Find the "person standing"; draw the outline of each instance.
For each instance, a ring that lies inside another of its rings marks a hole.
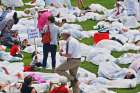
[[[65,31],[63,31],[62,34],[63,39],[66,41],[66,49],[60,49],[60,56],[66,57],[67,59],[67,61],[58,66],[55,70],[55,72],[59,74],[60,75],[66,76],[68,79],[69,80],[71,81],[71,87],[73,87],[73,93],[79,93],[79,89],[77,85],[78,85],[77,82],[78,82],[77,77],[76,79],[78,69],[80,65],[81,58],[80,49],[80,45],[79,41],[72,37],[70,33],[71,32]],[[69,71],[69,75],[67,72],[65,71]]]
[[[59,29],[60,28],[55,25],[55,18],[52,16],[51,15],[48,19],[48,23],[50,24],[44,26],[42,36],[45,32],[50,31],[50,35],[51,39],[49,43],[43,43],[43,67],[46,68],[47,64],[48,53],[50,52],[51,53],[52,65],[52,70],[54,70],[56,66],[56,54],[58,41]]]

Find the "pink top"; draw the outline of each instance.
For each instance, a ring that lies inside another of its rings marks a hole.
[[[48,17],[52,15],[51,14],[49,11],[45,11],[41,13],[39,13],[38,21],[38,25],[39,31],[42,31],[45,24],[48,25]]]

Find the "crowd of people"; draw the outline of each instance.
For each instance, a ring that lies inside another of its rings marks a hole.
[[[127,54],[118,58],[113,57],[111,54],[112,51],[122,51],[133,50],[139,53],[140,49],[140,29],[139,31],[140,23],[140,0],[116,0],[115,8],[111,9],[108,9],[103,6],[99,4],[92,4],[88,7],[85,7],[84,0],[77,0],[77,7],[73,7],[70,0],[34,0],[24,5],[29,5],[33,7],[28,8],[23,11],[16,11],[16,7],[20,7],[24,6],[23,1],[21,0],[1,0],[0,3],[0,44],[9,48],[9,53],[7,53],[3,47],[0,47],[0,59],[2,62],[0,65],[0,73],[3,73],[0,77],[0,89],[2,92],[7,91],[6,88],[16,87],[19,91],[14,93],[41,93],[37,87],[32,86],[37,83],[38,85],[44,83],[51,88],[47,90],[51,93],[93,93],[94,90],[97,93],[112,93],[106,88],[128,88],[137,87],[135,86],[140,83],[140,76],[139,69],[140,67],[139,60],[140,54]],[[89,61],[96,65],[99,65],[98,73],[98,77],[93,77],[93,73],[88,73],[84,70],[79,72],[81,62],[83,57],[85,58],[84,61]],[[81,25],[69,23],[72,22],[80,22],[85,21],[90,19],[98,21],[96,26],[93,27],[93,30],[89,31],[84,31]],[[31,75],[30,71],[35,71],[36,68],[46,69],[51,68],[52,74],[53,76],[50,78],[46,73],[40,72],[38,76],[36,72]],[[24,62],[18,62],[23,60],[25,56],[23,52],[32,53],[32,60],[28,66],[24,66]],[[28,37],[28,31],[33,28],[38,31],[39,37],[33,40]],[[81,44],[79,40],[85,38],[93,38],[94,45],[90,46],[82,43]],[[59,75],[61,77],[59,81],[62,84],[56,84],[55,87],[52,80],[51,82],[51,78],[59,79]],[[128,64],[131,63],[131,65],[127,68],[122,68],[117,65],[120,64]],[[14,68],[13,69],[13,64],[8,62],[14,62],[15,67],[17,67],[17,71],[12,72]],[[18,83],[21,79],[22,84]],[[85,75],[81,76],[83,73],[87,73]],[[17,88],[16,83],[19,84]],[[95,87],[100,90],[92,88]],[[8,77],[7,79],[2,77]],[[45,81],[44,78],[48,78]],[[48,81],[50,81],[48,85]]]

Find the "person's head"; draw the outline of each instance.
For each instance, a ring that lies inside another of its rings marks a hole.
[[[137,40],[135,43],[134,41],[135,45],[140,46],[140,40]]]
[[[62,24],[66,23],[68,21],[66,19],[62,19]]]
[[[15,45],[20,45],[20,42],[16,40],[14,42]]]
[[[49,23],[55,23],[55,18],[53,16],[49,16],[48,19]]]
[[[12,32],[12,36],[18,36],[18,30],[17,32],[16,30]]]
[[[32,12],[28,9],[25,9],[24,12],[26,14],[30,14]]]
[[[29,86],[30,85],[31,85],[33,80],[31,76],[28,76],[24,78],[24,83]]]
[[[66,31],[63,31],[61,34],[62,38],[65,40],[66,40],[71,36],[70,32]]]
[[[24,43],[28,43],[28,40],[26,39],[23,40]]]
[[[62,19],[62,21],[59,21],[57,22],[59,27],[62,27],[64,23],[65,24],[67,22],[66,19]]]
[[[51,3],[50,6],[54,7],[55,6],[54,3]]]
[[[9,12],[12,12],[12,7],[8,7],[5,9]]]
[[[132,79],[136,78],[135,74],[136,76],[136,72],[132,69],[128,69],[128,70],[125,76],[125,79]]]
[[[23,82],[22,87],[20,91],[22,92],[20,93],[27,93],[27,89],[30,85],[31,86],[33,80],[31,76],[28,76],[24,78],[24,84]]]
[[[32,54],[32,58],[38,54],[40,53],[38,51],[34,51]]]
[[[125,79],[134,79],[135,77],[135,75],[130,73],[127,73],[125,77]]]
[[[32,0],[31,3],[31,4],[36,2],[36,0]]]

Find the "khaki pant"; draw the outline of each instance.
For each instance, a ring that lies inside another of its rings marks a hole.
[[[70,58],[66,61],[68,62],[65,62],[55,69],[55,72],[59,74],[60,75],[66,76],[70,81],[74,80],[76,77],[78,69],[80,65],[80,59],[76,59]],[[73,93],[79,93],[79,89],[77,85],[78,84],[74,84],[73,91]],[[65,72],[68,71],[69,71],[69,73]]]

